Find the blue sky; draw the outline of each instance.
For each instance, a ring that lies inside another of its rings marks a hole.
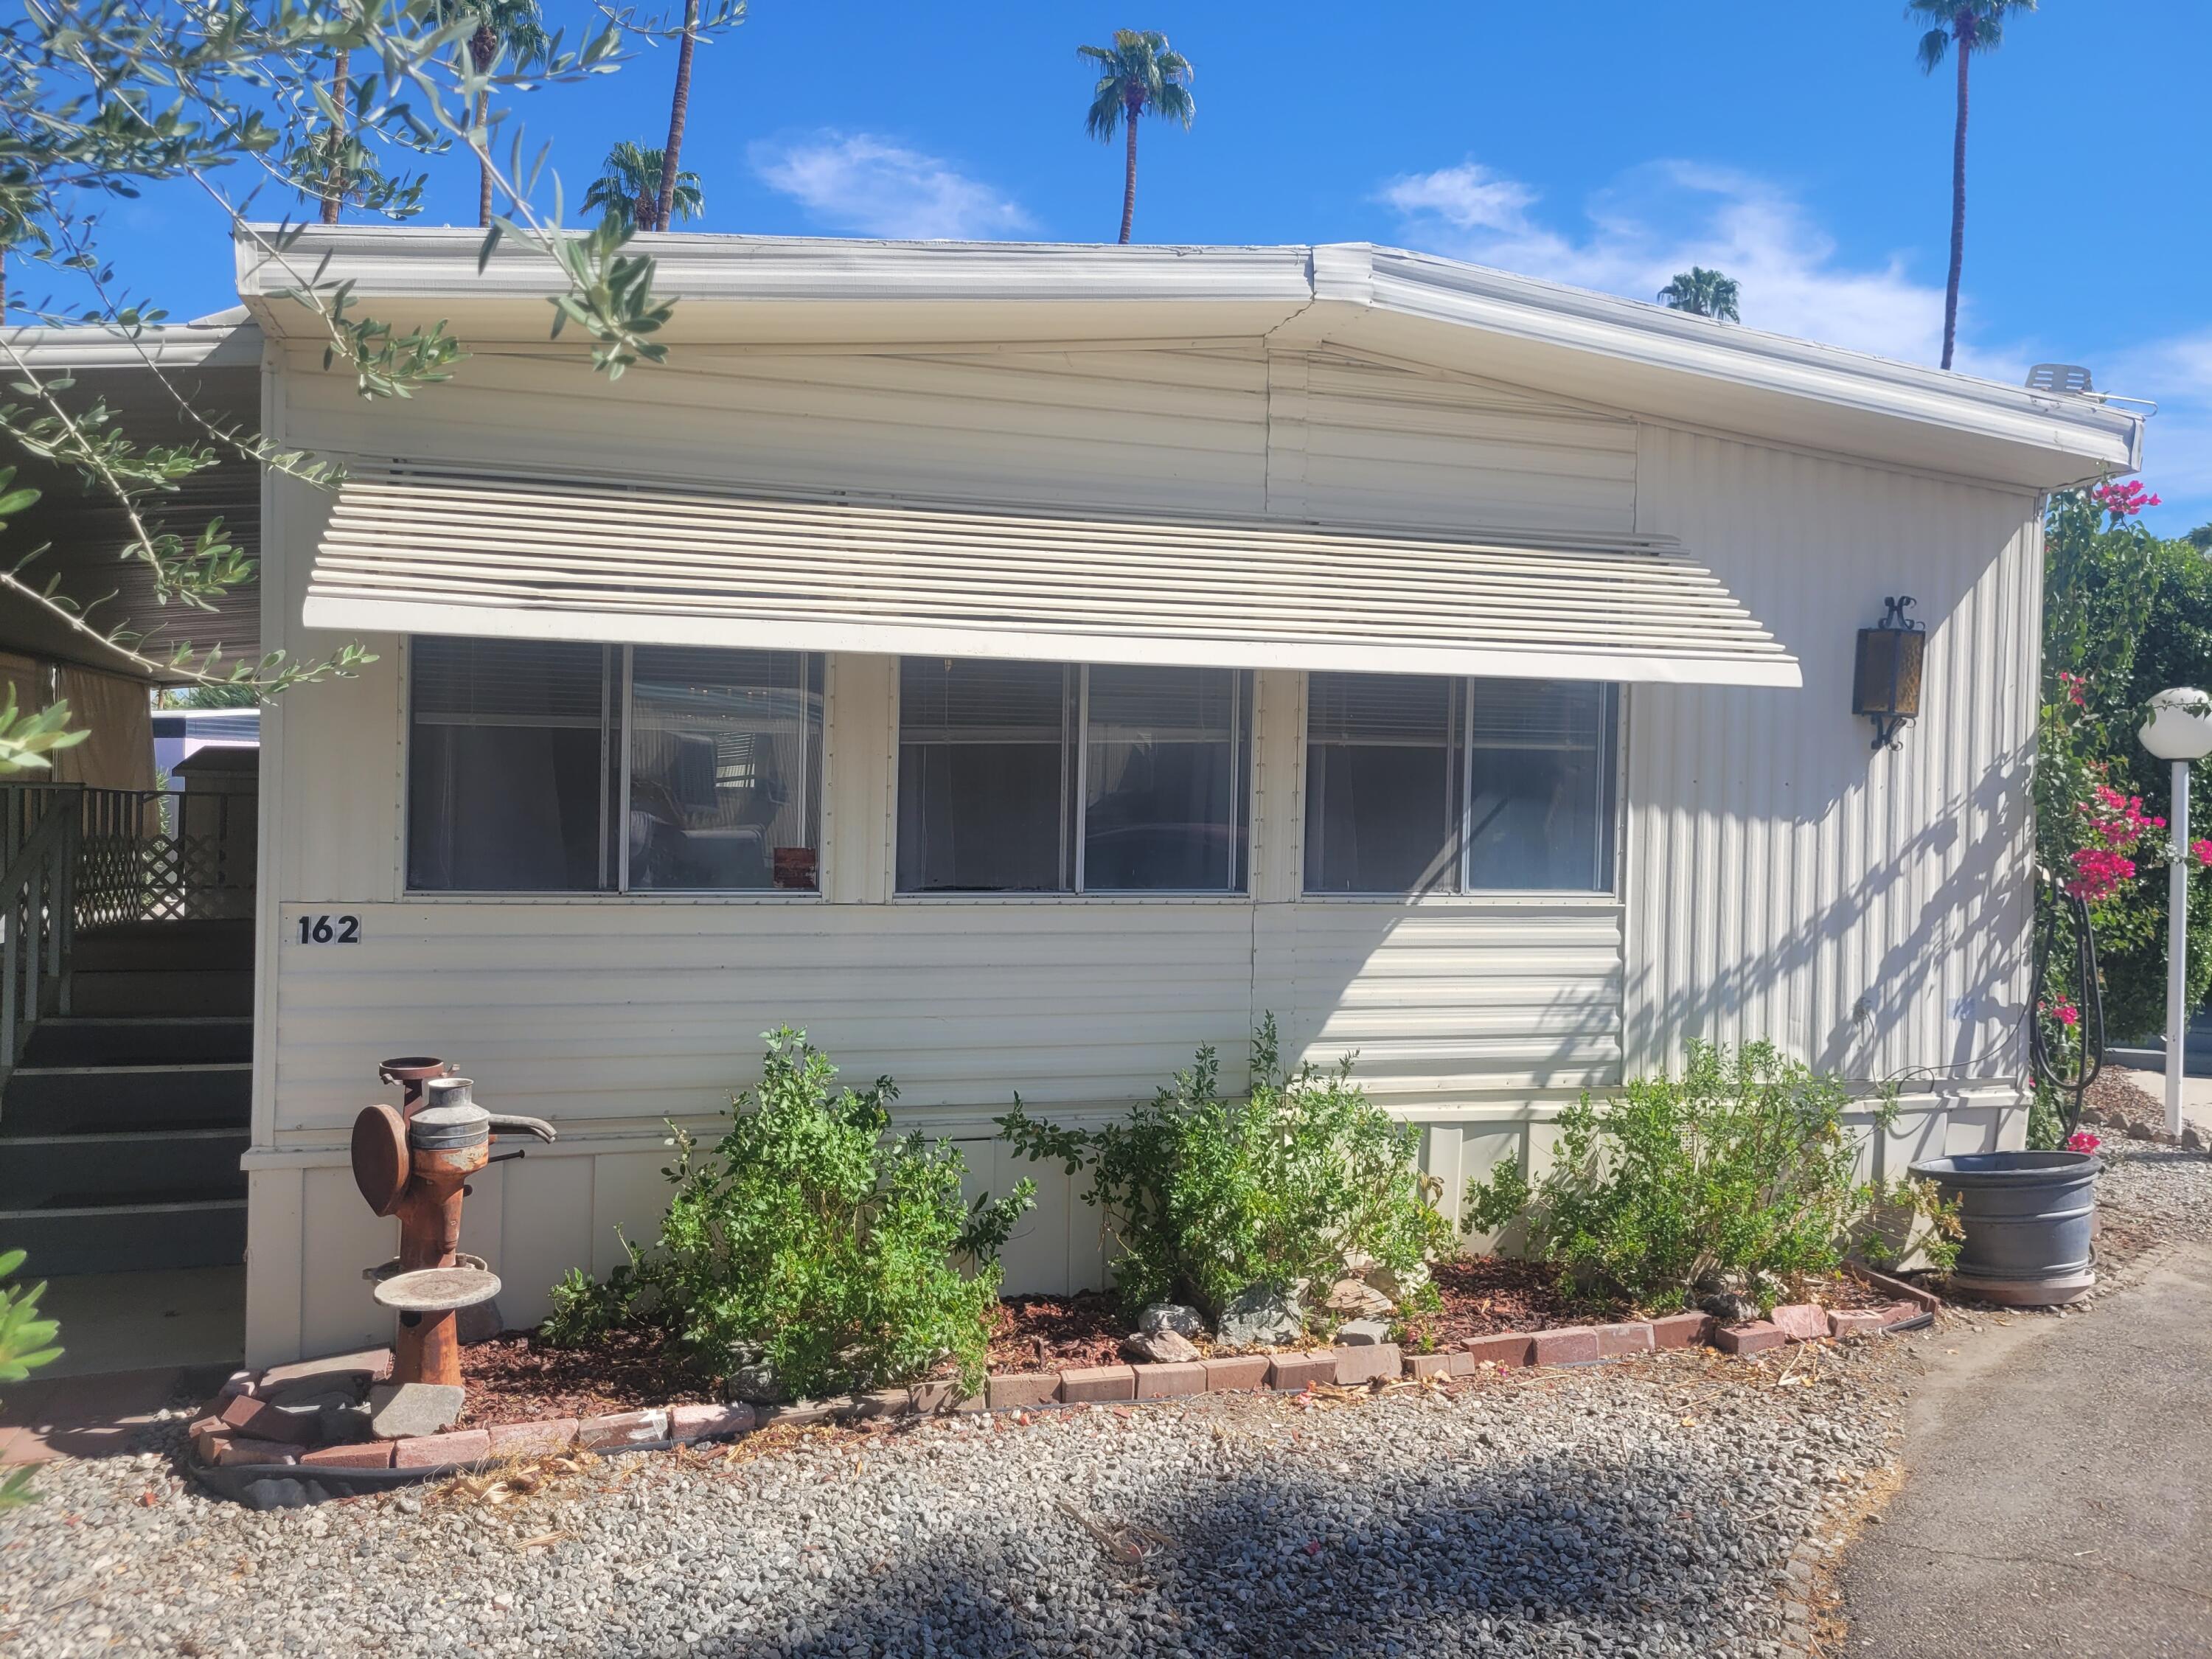
[[[1939,350],[1953,105],[1950,76],[1921,75],[1900,0],[1698,10],[1621,0],[1571,6],[1149,3],[1133,10],[1034,1],[931,8],[865,0],[756,0],[750,21],[700,52],[684,161],[704,175],[708,231],[1110,240],[1119,218],[1121,156],[1081,131],[1089,82],[1073,50],[1121,26],[1161,28],[1196,64],[1194,129],[1148,124],[1142,135],[1136,237],[1146,241],[1290,242],[1374,239],[1642,297],[1693,259],[1739,277],[1746,323],[1932,363]],[[2009,381],[2044,358],[2089,364],[2100,388],[2157,399],[2144,477],[2167,501],[2151,521],[2167,534],[2212,519],[2212,151],[2202,91],[2212,53],[2212,6],[2203,0],[2048,0],[1975,69],[1962,368]],[[609,142],[663,136],[673,52],[659,49],[592,85],[532,94],[519,116],[577,199]],[[159,191],[112,221],[107,248],[125,277],[183,317],[230,304],[228,252],[213,215],[182,191]],[[426,222],[473,222],[474,175],[460,156],[439,166]],[[582,17],[579,0],[545,0],[553,21]]]

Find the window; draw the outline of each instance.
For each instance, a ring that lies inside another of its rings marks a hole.
[[[798,653],[421,637],[412,641],[409,798],[409,886],[419,891],[735,891],[817,888],[821,764],[822,659]]]
[[[1610,891],[1613,883],[1617,690],[1592,683],[1320,673],[1309,677],[1305,890],[1310,893],[1399,894],[1422,891]]]
[[[1244,889],[1250,678],[1237,671],[910,659],[902,662],[897,881],[901,892],[1238,892]]]

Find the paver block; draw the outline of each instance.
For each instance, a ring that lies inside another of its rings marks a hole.
[[[1406,1355],[1404,1362],[1405,1376],[1417,1379],[1450,1375],[1449,1364],[1452,1356],[1447,1352]]]
[[[1502,1367],[1527,1365],[1534,1362],[1534,1336],[1528,1333],[1505,1333],[1469,1339],[1462,1345],[1462,1351],[1468,1356],[1471,1370],[1488,1363]]]
[[[1067,1369],[1060,1373],[1061,1400],[1067,1403],[1090,1403],[1127,1401],[1134,1398],[1136,1382],[1134,1367],[1125,1365]]]
[[[299,1445],[246,1437],[225,1437],[216,1451],[215,1462],[222,1466],[289,1464],[298,1462],[301,1449]]]
[[[1294,1390],[1312,1385],[1334,1383],[1336,1379],[1336,1356],[1333,1350],[1277,1353],[1270,1357],[1269,1387],[1279,1390]]]
[[[763,1429],[777,1425],[805,1425],[837,1420],[850,1413],[854,1405],[850,1396],[840,1395],[817,1400],[782,1402],[757,1409],[757,1425]]]
[[[580,1423],[574,1417],[557,1419],[540,1419],[514,1424],[495,1425],[489,1429],[489,1455],[496,1456],[542,1456],[565,1451],[574,1444]]]
[[[1241,1391],[1267,1387],[1271,1362],[1270,1357],[1263,1354],[1212,1357],[1199,1362],[1206,1377],[1205,1389],[1209,1392]]]
[[[393,1468],[433,1469],[485,1461],[490,1455],[488,1431],[474,1430],[406,1438],[392,1443]]]
[[[1662,1350],[1683,1349],[1702,1345],[1709,1341],[1715,1322],[1712,1316],[1698,1310],[1690,1310],[1650,1321],[1656,1348]]]
[[[650,1408],[583,1418],[578,1424],[578,1444],[594,1450],[656,1443],[669,1438],[669,1419],[665,1409]]]
[[[218,1390],[216,1399],[217,1403],[242,1395],[250,1395],[256,1394],[258,1379],[256,1373],[247,1370],[236,1370],[230,1374]]]
[[[1402,1375],[1403,1364],[1400,1348],[1395,1344],[1382,1343],[1360,1346],[1339,1346],[1333,1349],[1335,1363],[1334,1382],[1340,1386],[1357,1386],[1377,1380],[1395,1380]]]
[[[738,1402],[723,1405],[694,1403],[676,1405],[669,1408],[669,1437],[681,1442],[737,1437],[752,1431],[756,1416],[752,1406]]]
[[[1533,1337],[1533,1364],[1539,1365],[1571,1364],[1595,1361],[1601,1356],[1597,1330],[1589,1327],[1570,1327],[1535,1333]]]
[[[1829,1334],[1832,1337],[1840,1338],[1849,1335],[1869,1335],[1878,1334],[1883,1330],[1887,1322],[1886,1314],[1880,1310],[1831,1310],[1828,1316]]]
[[[359,1468],[387,1468],[392,1466],[393,1442],[368,1441],[320,1448],[302,1452],[298,1460],[301,1467]]]
[[[1715,1334],[1715,1345],[1723,1353],[1740,1356],[1752,1354],[1783,1346],[1789,1339],[1780,1328],[1769,1322],[1754,1320],[1731,1326],[1723,1326]]]
[[[992,1373],[987,1380],[988,1408],[995,1411],[1050,1404],[1060,1401],[1061,1379],[1058,1373]]]
[[[1883,1311],[1885,1331],[1923,1317],[1931,1310],[1911,1301],[1899,1301]]]
[[[370,1427],[375,1437],[393,1440],[434,1435],[458,1421],[465,1403],[465,1390],[459,1386],[414,1382],[400,1384],[377,1384],[369,1391]]]
[[[358,1375],[362,1385],[387,1380],[392,1373],[393,1352],[387,1347],[350,1352],[270,1367],[261,1374],[254,1391],[264,1397],[289,1383],[311,1377],[329,1379],[324,1386],[333,1388],[351,1385],[337,1379],[344,1374]]]
[[[1830,1334],[1828,1313],[1825,1308],[1811,1304],[1778,1305],[1766,1321],[1782,1330],[1788,1340],[1794,1343],[1825,1339]]]
[[[222,1422],[240,1437],[299,1446],[317,1443],[322,1437],[319,1418],[316,1413],[291,1413],[252,1396],[240,1395],[228,1401],[220,1415]]]
[[[1194,1361],[1137,1364],[1134,1368],[1136,1396],[1139,1400],[1174,1398],[1206,1392],[1206,1372],[1201,1363]]]
[[[1650,1322],[1639,1321],[1605,1324],[1594,1328],[1598,1339],[1600,1357],[1606,1358],[1653,1352],[1656,1345]]]
[[[929,1415],[983,1411],[987,1408],[987,1396],[983,1394],[963,1395],[957,1379],[937,1379],[915,1384],[911,1391],[914,1411]]]
[[[897,1417],[908,1414],[914,1408],[912,1391],[903,1387],[875,1390],[851,1397],[848,1408],[842,1414],[844,1420],[858,1421]]]

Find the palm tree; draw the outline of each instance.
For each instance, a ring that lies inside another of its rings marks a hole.
[[[602,174],[589,188],[583,201],[585,208],[617,217],[628,229],[657,228],[662,191],[668,190],[673,213],[686,219],[696,216],[704,207],[697,173],[682,171],[670,179],[662,150],[625,141],[612,145],[603,164]]]
[[[1146,112],[1180,121],[1188,131],[1194,116],[1194,102],[1188,86],[1194,72],[1188,59],[1170,50],[1165,35],[1157,31],[1116,30],[1112,47],[1079,46],[1079,57],[1100,68],[1086,121],[1086,131],[1102,142],[1110,142],[1118,125],[1126,130],[1125,193],[1119,240],[1128,243],[1133,225],[1137,156],[1137,118]]]
[[[1911,0],[1907,17],[1916,15],[1935,21],[1918,42],[1917,55],[1923,71],[1932,75],[1949,52],[1955,52],[1957,93],[1953,167],[1952,223],[1941,368],[1948,370],[1953,365],[1963,260],[1970,62],[1974,52],[1992,51],[2001,44],[2007,16],[2014,12],[2034,12],[2038,0]]]
[[[329,94],[337,111],[329,138],[329,157],[325,179],[320,218],[324,225],[337,224],[348,181],[343,160],[348,111],[350,105],[349,47],[342,44],[337,48]]]
[[[2200,552],[2212,555],[2212,523],[2207,523],[2185,533],[2183,539]]]
[[[640,225],[639,229],[667,230],[684,178],[691,176],[679,173],[679,158],[687,115],[690,77],[699,9],[699,0],[685,0],[684,21],[680,38],[668,136],[652,223]],[[696,213],[698,192],[693,190],[694,206],[684,216]]]
[[[553,43],[544,29],[538,0],[435,0],[441,23],[471,22],[475,25],[466,41],[471,63],[477,75],[487,75],[503,51],[520,71],[546,61]],[[493,167],[488,155],[479,157],[479,225],[489,226],[491,218],[494,184]],[[489,149],[488,88],[476,94],[473,124]]]
[[[1718,270],[1692,265],[1688,271],[1679,273],[1656,296],[1659,302],[1670,308],[1703,317],[1739,322],[1739,283]]]

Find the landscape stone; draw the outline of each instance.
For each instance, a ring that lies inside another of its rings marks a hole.
[[[1283,1346],[1297,1342],[1304,1337],[1304,1313],[1296,1297],[1264,1285],[1254,1285],[1239,1293],[1224,1310],[1218,1325],[1218,1340],[1224,1346],[1235,1348]]]
[[[1389,1327],[1382,1320],[1369,1318],[1349,1320],[1339,1327],[1334,1334],[1335,1343],[1343,1346],[1373,1346],[1386,1343],[1389,1339]]]
[[[1324,1305],[1332,1311],[1352,1319],[1370,1318],[1395,1311],[1395,1305],[1390,1297],[1364,1281],[1352,1278],[1344,1278],[1332,1285]]]
[[[1185,1339],[1195,1339],[1209,1334],[1206,1322],[1197,1310],[1184,1304],[1156,1302],[1144,1308],[1138,1322],[1139,1333],[1154,1336],[1165,1330]]]
[[[773,1364],[763,1358],[735,1366],[726,1378],[726,1393],[729,1400],[759,1406],[775,1404],[783,1399],[783,1390]]]
[[[1125,1357],[1139,1364],[1191,1364],[1200,1358],[1200,1352],[1194,1341],[1171,1329],[1163,1328],[1157,1333],[1134,1333],[1122,1343]]]
[[[459,1386],[414,1382],[379,1384],[370,1390],[370,1431],[378,1439],[400,1440],[436,1434],[457,1422],[465,1405],[465,1390]]]

